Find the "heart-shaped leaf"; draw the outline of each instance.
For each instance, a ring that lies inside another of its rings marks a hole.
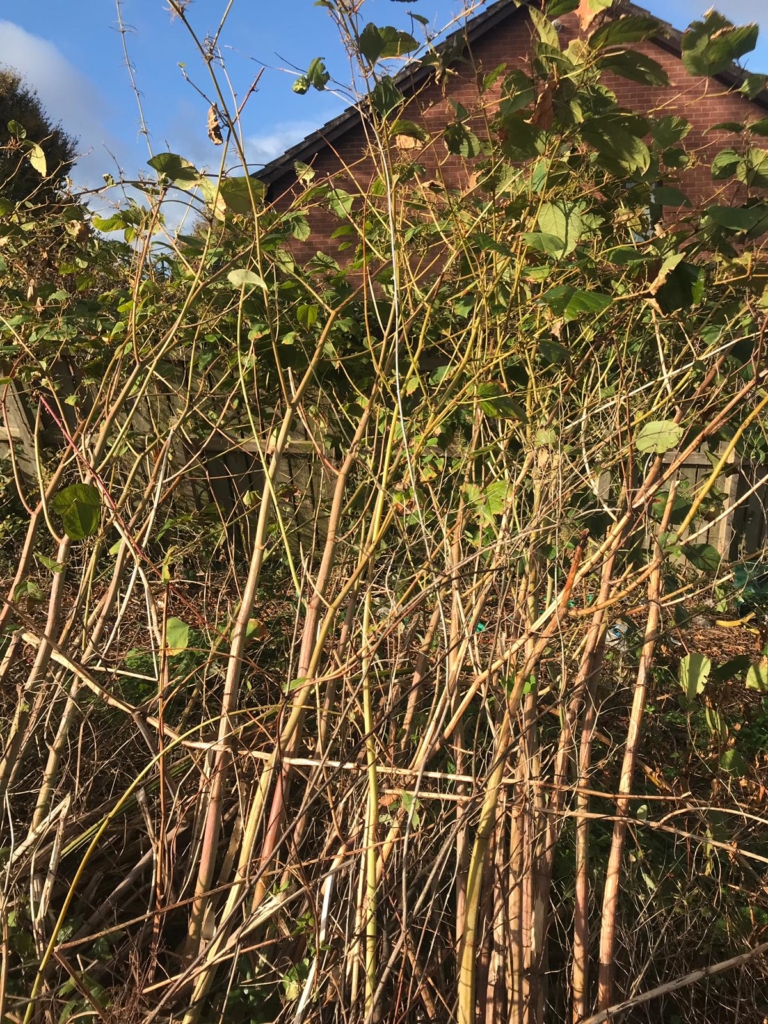
[[[96,533],[99,525],[101,506],[101,497],[97,488],[91,485],[79,483],[68,486],[56,494],[51,502],[51,507],[61,518],[65,533],[71,540],[80,541]]]
[[[707,572],[716,572],[720,566],[721,556],[717,549],[710,545],[706,544],[684,544],[682,547],[682,552],[695,568]]]
[[[676,447],[683,435],[683,428],[670,419],[661,421],[653,421],[645,424],[637,436],[635,442],[636,449],[642,453],[663,453]]]
[[[380,59],[396,57],[409,53],[418,48],[418,43],[410,34],[390,26],[379,27],[372,23],[368,23],[360,35],[358,45],[360,52],[372,66]]]

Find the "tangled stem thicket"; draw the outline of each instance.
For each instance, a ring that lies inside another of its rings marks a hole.
[[[271,202],[246,165],[241,120],[215,40],[199,43],[223,140],[220,175],[205,175],[174,154],[158,154],[111,219],[94,219],[71,197],[3,206],[3,410],[18,402],[32,415],[29,440],[11,433],[4,488],[2,644],[3,952],[0,974],[0,1021],[460,1021],[604,1021],[617,1000],[630,1020],[762,1020],[768,852],[763,807],[768,682],[754,620],[736,633],[754,653],[733,658],[703,649],[689,619],[708,600],[735,619],[734,549],[704,543],[754,490],[728,491],[723,473],[763,458],[766,396],[760,174],[746,175],[752,197],[660,219],[650,194],[668,150],[687,136],[683,118],[629,116],[600,82],[611,39],[554,54],[550,22],[542,15],[528,79],[500,77],[506,108],[465,112],[431,138],[409,119],[418,104],[381,71],[358,9],[326,2],[359,66],[372,176],[324,182],[303,166],[292,198]],[[326,211],[336,214],[346,251],[297,258]],[[166,234],[163,215],[183,197],[196,221],[190,233]],[[712,464],[691,488],[682,471],[705,452]],[[326,88],[325,65],[314,63],[299,88]],[[172,5],[191,32],[193,9]]]

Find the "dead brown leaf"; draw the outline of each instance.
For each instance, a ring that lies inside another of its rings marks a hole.
[[[218,112],[215,103],[209,108],[207,120],[207,131],[210,141],[216,145],[223,145],[223,139]]]

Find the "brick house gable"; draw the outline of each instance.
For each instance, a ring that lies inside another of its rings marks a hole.
[[[395,79],[407,102],[400,115],[424,128],[431,139],[418,150],[418,160],[427,174],[450,188],[468,183],[472,162],[448,154],[442,139],[443,128],[455,117],[452,101],[464,105],[478,128],[498,106],[500,83],[483,95],[478,87],[482,77],[504,63],[507,71],[528,66],[534,31],[526,3],[518,7],[513,0],[498,0],[439,45],[438,51],[461,54],[441,83],[431,67],[418,63],[401,71]],[[660,63],[670,80],[667,86],[646,86],[604,71],[604,78],[622,106],[644,115],[680,114],[692,124],[685,150],[701,157],[676,177],[680,186],[697,206],[726,193],[729,201],[741,201],[748,195],[744,186],[713,182],[706,158],[734,138],[728,131],[706,132],[711,125],[724,122],[742,122],[764,118],[768,109],[768,89],[751,100],[733,91],[746,76],[736,68],[712,78],[691,78],[681,61],[681,33],[659,21],[661,34],[631,47]],[[255,176],[268,186],[268,196],[278,209],[288,208],[298,185],[294,162],[310,164],[316,174],[315,182],[333,179],[335,186],[357,193],[364,192],[376,175],[365,110],[354,105],[265,166]],[[336,244],[330,236],[340,224],[332,213],[316,210],[312,215],[313,238],[295,247],[298,254],[314,254],[319,248],[332,255]],[[564,45],[579,35],[578,18],[571,14],[555,21]],[[630,3],[619,3],[611,13],[650,16],[645,10]]]

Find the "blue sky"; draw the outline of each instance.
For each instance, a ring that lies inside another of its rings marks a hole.
[[[79,138],[82,155],[75,176],[79,184],[98,184],[104,171],[114,173],[117,165],[130,177],[146,167],[148,145],[139,132],[139,115],[125,62],[115,0],[0,0],[0,63],[16,66],[37,89],[51,115]],[[267,65],[256,93],[249,100],[244,118],[249,158],[264,163],[343,109],[345,100],[330,93],[293,94],[291,75],[279,68],[305,68],[313,57],[323,56],[334,78],[346,83],[350,76],[349,64],[327,11],[308,0],[234,0],[221,39],[229,73],[238,95],[244,95],[261,65]],[[184,78],[178,64],[185,63],[188,76],[205,91],[211,90],[207,72],[182,23],[170,13],[166,0],[122,0],[121,7],[129,50],[154,152],[175,151],[201,166],[215,166],[217,154],[206,138],[206,103]],[[464,9],[461,0],[412,0],[406,3],[389,0],[366,0],[364,15],[377,23],[410,27],[409,9],[429,19],[433,29],[441,29]],[[737,24],[761,18],[765,36],[747,63],[753,71],[768,71],[768,5],[762,0],[729,0],[719,6]],[[710,5],[709,0],[647,0],[645,7],[681,29]],[[215,31],[229,0],[191,0],[188,17],[201,38]]]

